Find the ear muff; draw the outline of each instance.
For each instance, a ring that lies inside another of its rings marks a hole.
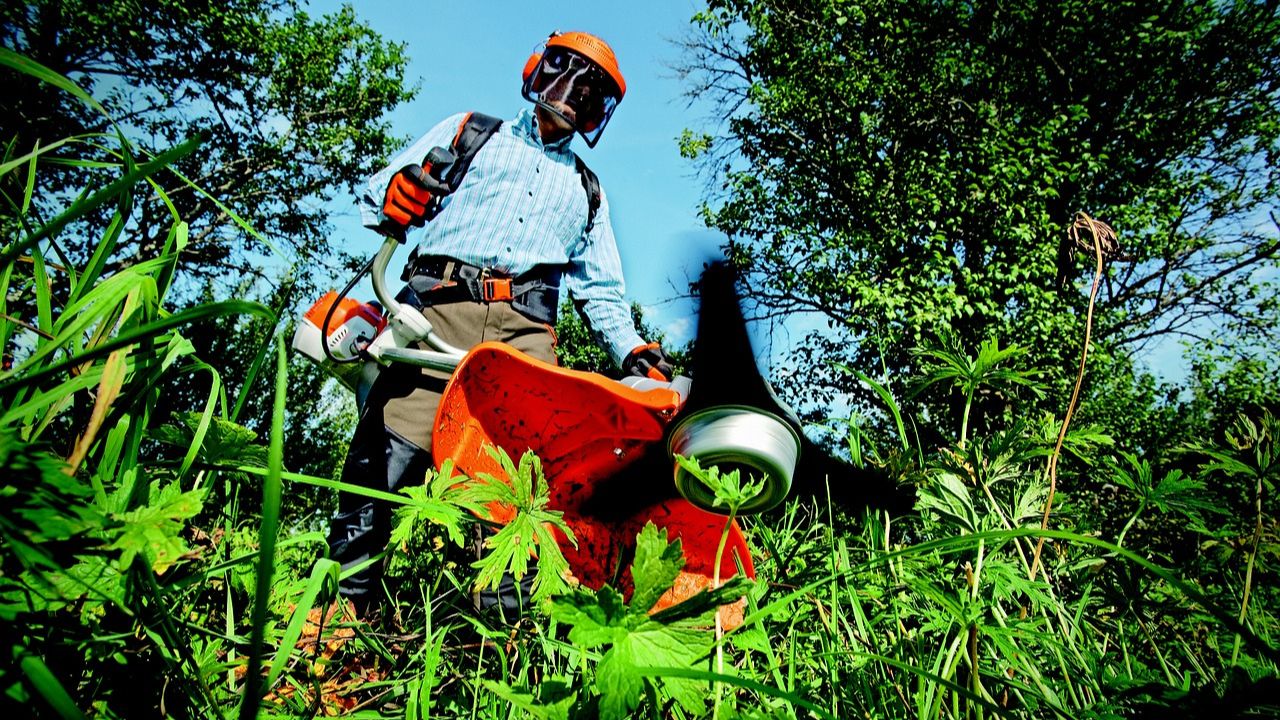
[[[543,46],[540,46],[537,50],[530,55],[525,64],[522,73],[522,81],[526,86],[530,81],[533,73],[541,61],[543,52]]]
[[[539,53],[533,53],[525,62],[525,70],[519,75],[525,82],[529,82],[529,78],[534,74],[534,70],[538,69],[538,65],[543,59],[543,54]]]

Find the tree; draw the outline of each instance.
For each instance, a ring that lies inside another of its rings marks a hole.
[[[1065,379],[1079,358],[1092,263],[1059,245],[1078,210],[1108,222],[1120,233],[1123,254],[1110,260],[1102,282],[1094,338],[1098,361],[1127,372],[1136,352],[1154,338],[1177,336],[1219,346],[1233,334],[1242,353],[1273,346],[1278,317],[1274,283],[1280,241],[1275,214],[1280,186],[1280,20],[1275,2],[1087,2],[1083,0],[903,3],[884,0],[714,0],[695,20],[681,67],[691,96],[715,98],[726,122],[713,133],[687,132],[682,145],[712,179],[705,213],[709,225],[726,232],[732,259],[746,270],[761,315],[818,312],[831,331],[812,335],[794,351],[804,385],[848,390],[822,360],[839,360],[899,383],[915,369],[913,349],[948,331],[970,349],[993,337],[1031,349],[1030,361]]]
[[[569,299],[561,303],[555,327],[557,363],[571,369],[601,374],[612,377],[618,377],[622,371],[593,336],[590,328],[577,310],[573,301]],[[643,311],[639,304],[633,303],[631,307],[633,320],[641,336],[653,342],[665,343],[665,336],[661,331],[652,327],[644,320]],[[672,361],[677,373],[683,372],[687,361],[687,348],[673,348],[664,346],[664,350]]]
[[[191,240],[182,259],[183,268],[198,268],[199,278],[265,277],[284,264],[309,265],[333,260],[340,251],[328,243],[327,200],[377,169],[397,141],[389,132],[384,113],[413,94],[402,79],[407,61],[403,46],[387,42],[356,18],[352,7],[315,19],[294,0],[146,0],[133,1],[35,0],[0,4],[0,42],[78,83],[101,101],[121,129],[144,151],[163,151],[197,134],[204,138],[200,148],[158,179],[175,204],[172,210],[155,200],[137,207],[129,220],[134,226],[111,261],[114,269],[156,255],[172,212],[191,223]],[[111,123],[70,95],[26,75],[4,71],[7,105],[0,131],[13,158],[61,139],[112,131]],[[41,177],[35,197],[56,206],[56,195],[82,185],[70,170]],[[75,237],[69,231],[57,240],[73,260],[86,258],[93,231]],[[11,199],[21,198],[21,188],[5,188]],[[274,247],[284,258],[268,263]],[[187,187],[188,179],[204,190]],[[231,216],[241,217],[252,232]]]

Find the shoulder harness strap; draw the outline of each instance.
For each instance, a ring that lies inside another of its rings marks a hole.
[[[464,117],[451,144],[451,150],[456,158],[447,172],[446,180],[451,192],[458,189],[476,154],[500,127],[502,123],[501,119],[480,113],[471,112]]]
[[[601,204],[601,189],[598,177],[575,152],[575,163],[584,189],[587,195],[588,205],[588,215],[584,233],[590,233],[594,226],[594,221]]]
[[[469,168],[476,154],[500,127],[503,121],[499,118],[476,112],[471,112],[464,117],[451,144],[451,148],[455,159],[445,179],[451,191],[455,190],[459,187]],[[593,229],[596,216],[602,201],[600,184],[597,175],[575,154],[575,164],[588,201],[588,212],[585,231],[587,234]]]

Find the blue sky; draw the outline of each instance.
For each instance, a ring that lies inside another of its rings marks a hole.
[[[670,41],[684,34],[694,13],[703,6],[690,0],[652,0],[646,3],[493,1],[484,4],[417,0],[362,0],[353,4],[359,17],[388,40],[406,43],[411,60],[407,75],[421,85],[417,97],[390,115],[395,134],[417,136],[451,113],[474,110],[509,118],[528,104],[520,95],[520,72],[532,49],[554,30],[586,30],[602,37],[613,46],[628,86],[626,95],[594,150],[577,138],[574,148],[600,177],[610,202],[613,224],[626,274],[628,299],[642,303],[649,321],[666,332],[673,344],[685,342],[692,333],[691,304],[672,300],[681,294],[708,254],[716,251],[722,236],[706,229],[696,215],[703,188],[692,164],[679,156],[676,139],[685,127],[697,127],[705,121],[705,109],[687,108],[682,86],[668,66],[680,56]],[[379,238],[359,226],[352,198],[338,199],[336,240],[373,253]],[[338,8],[338,0],[311,0],[310,10],[317,15]]]

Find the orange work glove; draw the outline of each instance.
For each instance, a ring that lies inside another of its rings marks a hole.
[[[384,196],[382,211],[387,223],[402,232],[410,226],[420,227],[437,212],[440,199],[450,191],[442,184],[419,165],[411,164],[403,167],[393,176]]]
[[[670,381],[674,375],[674,369],[669,359],[661,349],[658,343],[650,343],[638,347],[632,350],[623,361],[622,368],[625,374],[634,376],[647,377],[659,381]]]

